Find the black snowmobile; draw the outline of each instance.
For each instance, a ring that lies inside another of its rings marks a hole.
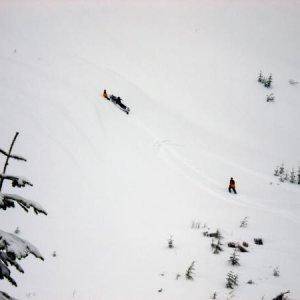
[[[115,95],[110,95],[109,98],[109,100],[122,110],[127,114],[129,114],[130,110],[129,107],[128,107],[122,103],[122,99],[119,97],[113,96]]]

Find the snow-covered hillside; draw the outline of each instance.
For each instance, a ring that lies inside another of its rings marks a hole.
[[[26,274],[12,273],[18,284],[17,289],[1,279],[0,289],[20,299],[60,300],[75,299],[129,300],[152,299],[209,299],[215,291],[218,299],[237,299],[242,300],[271,299],[283,291],[291,290],[290,299],[300,299],[300,235],[300,185],[280,182],[273,174],[274,168],[283,162],[288,169],[299,168],[300,84],[289,85],[290,78],[300,82],[300,46],[300,1],[10,1],[0,1],[0,147],[7,149],[16,130],[20,132],[14,151],[26,157],[29,163],[14,162],[9,165],[8,172],[28,177],[35,185],[18,191],[20,195],[38,201],[48,212],[48,216],[27,214],[18,208],[0,212],[0,229],[12,233],[18,225],[21,237],[35,245],[45,258],[44,263],[28,256],[22,263]],[[249,253],[240,253],[240,266],[234,267],[227,262],[234,249],[226,247],[229,241],[249,243]],[[121,96],[131,109],[129,116],[100,96],[105,88],[111,93]],[[203,231],[222,231],[224,252],[212,254],[211,239],[203,236]],[[239,275],[239,285],[232,291],[224,286],[226,275],[231,270]],[[272,73],[274,80],[272,89],[267,89],[256,81],[260,70],[266,75]],[[231,176],[236,179],[238,195],[228,194],[227,187]],[[187,281],[184,275],[191,262],[195,261],[194,281]],[[272,92],[276,102],[266,103],[266,95]],[[264,246],[254,245],[253,238],[263,238]],[[174,249],[167,248],[170,235],[174,238]],[[240,229],[240,222],[248,216],[248,226]],[[200,223],[200,229],[191,229],[192,221]],[[272,276],[275,268],[279,269],[280,277]],[[5,184],[6,192],[14,192],[12,188]],[[252,278],[254,285],[246,284]]]

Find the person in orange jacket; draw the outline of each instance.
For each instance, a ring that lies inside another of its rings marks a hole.
[[[109,98],[107,93],[105,89],[104,90],[102,96],[108,100],[110,100],[110,98]]]
[[[235,187],[235,180],[231,177],[229,184],[228,190],[230,194],[231,192],[232,190],[236,195],[237,193]]]

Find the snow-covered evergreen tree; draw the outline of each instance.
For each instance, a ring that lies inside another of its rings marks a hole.
[[[246,228],[248,225],[248,217],[246,217],[241,221],[240,226],[240,228]]]
[[[223,251],[222,246],[221,240],[219,239],[217,239],[217,243],[214,242],[214,239],[212,239],[211,246],[212,249],[214,254],[218,254],[219,252]]]
[[[284,292],[280,294],[271,300],[286,300],[288,299],[284,296],[289,293],[291,292],[289,291],[285,292]]]
[[[239,257],[237,253],[236,248],[231,256],[230,255],[229,261],[231,265],[236,266],[240,265],[239,262]]]
[[[195,266],[194,268],[195,261],[193,261],[186,271],[185,276],[187,280],[192,280],[195,278],[193,277],[194,275]]]
[[[277,166],[274,171],[274,176],[279,176],[280,175],[279,170],[279,166]]]
[[[257,81],[258,79],[258,82],[263,83],[264,79],[263,74],[262,76],[262,71],[260,71]]]
[[[295,183],[296,181],[296,177],[294,169],[292,169],[292,171],[290,173],[290,178],[289,179],[291,183]]]
[[[174,239],[173,241],[173,236],[171,235],[168,240],[168,248],[172,249],[173,247],[174,249],[174,243],[173,245]]]
[[[273,102],[275,99],[275,97],[273,93],[269,94],[266,96],[266,101],[269,102]]]
[[[280,175],[284,174],[285,170],[285,169],[283,162],[279,168],[279,175]]]
[[[270,74],[268,78],[265,80],[264,85],[265,87],[270,88],[272,84],[273,80],[272,74]]]
[[[274,277],[279,277],[280,275],[279,269],[277,266],[275,269],[274,267],[273,274]]]
[[[234,287],[238,285],[238,275],[233,273],[231,270],[227,275],[226,280],[226,288],[234,289]]]
[[[37,248],[27,241],[14,234],[13,234],[0,230],[0,279],[6,279],[15,286],[18,285],[11,275],[11,268],[12,266],[21,273],[25,273],[18,261],[26,257],[31,254],[40,259],[44,260]],[[18,188],[27,186],[32,186],[32,183],[28,180],[22,177],[15,175],[7,175],[6,172],[10,158],[11,159],[22,161],[27,161],[23,156],[12,154],[12,150],[19,133],[16,132],[8,152],[7,152],[0,148],[0,153],[6,157],[6,158],[3,170],[0,176],[0,209],[6,210],[8,208],[15,207],[15,202],[27,212],[28,212],[31,207],[36,214],[41,213],[47,215],[47,213],[38,203],[15,194],[11,194],[3,193],[2,190],[3,184],[5,180],[11,181],[12,186]],[[0,292],[0,300],[5,299],[13,299],[4,292]]]

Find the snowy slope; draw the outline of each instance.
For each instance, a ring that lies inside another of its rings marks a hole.
[[[29,297],[36,299],[208,299],[215,290],[219,299],[228,299],[230,291],[225,288],[225,276],[231,270],[239,274],[240,284],[234,291],[234,298],[243,300],[270,299],[282,291],[291,290],[291,299],[300,299],[300,262],[299,258],[300,186],[280,182],[273,175],[273,167],[284,162],[288,168],[299,167],[299,140],[300,85],[289,85],[290,78],[300,81],[299,40],[300,2],[258,2],[164,1],[151,2],[124,1],[72,2],[28,1],[24,2],[1,1],[0,6],[0,51],[1,147],[7,148],[15,131],[21,131],[14,151],[28,158],[28,164],[12,163],[8,170],[30,178],[35,187],[20,190],[20,194],[40,202],[48,211],[48,217],[25,214],[19,209],[1,211],[0,229],[12,232],[18,225],[22,236],[37,246],[46,259],[44,263],[28,257],[23,263],[25,274],[14,274],[20,287],[16,288],[1,280],[0,289],[22,299]],[[202,230],[190,229],[193,220],[206,224],[212,230],[219,228],[224,236],[224,242],[247,240],[250,244],[249,253],[239,255],[241,267],[231,268],[227,261],[233,250],[226,247],[219,255],[212,254],[209,238],[203,237]],[[270,91],[258,84],[256,80],[259,70],[273,74],[275,103],[266,103],[265,98]],[[133,113],[128,116],[100,96],[103,88],[122,97]],[[195,260],[195,278],[192,282],[184,280],[184,271]],[[232,175],[237,181],[238,195],[228,195],[227,184]],[[264,246],[253,245],[253,237],[264,237]],[[175,249],[167,249],[167,240],[171,234],[174,239]],[[247,216],[249,220],[248,228],[239,228],[240,221]],[[274,267],[280,268],[280,278],[272,275]],[[251,278],[256,285],[245,284]],[[57,257],[52,257],[53,250],[57,252]]]

